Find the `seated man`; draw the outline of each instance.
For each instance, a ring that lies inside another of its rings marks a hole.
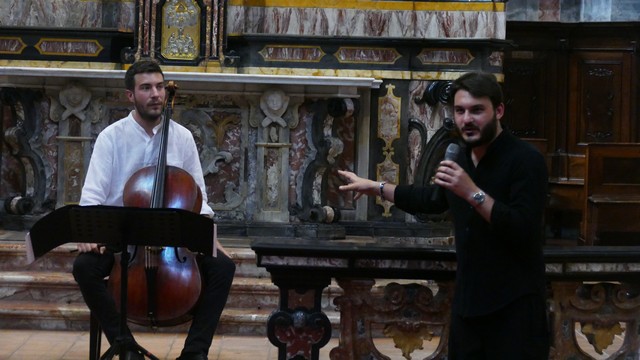
[[[143,60],[135,63],[127,71],[125,77],[126,95],[135,108],[128,116],[110,125],[101,132],[96,141],[81,196],[80,205],[98,205],[123,206],[124,185],[134,172],[145,166],[156,165],[158,157],[165,98],[164,76],[159,65],[155,61]],[[216,242],[217,256],[198,256],[198,262],[203,281],[202,292],[179,360],[202,359],[206,360],[217,325],[229,294],[235,270],[235,264],[221,245]],[[104,280],[111,272],[114,262],[113,251],[97,244],[79,243],[77,247],[80,253],[74,262],[73,275],[89,308],[98,320],[109,342],[113,343],[120,334],[120,318],[113,297],[108,291]],[[212,218],[213,210],[208,206],[203,175],[195,142],[191,133],[176,122],[166,119],[170,123],[167,153],[167,165],[183,168],[192,176],[203,195],[201,214]],[[127,355],[127,359],[142,359],[144,355],[132,350]]]

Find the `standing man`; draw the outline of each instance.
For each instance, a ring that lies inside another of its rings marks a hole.
[[[448,349],[450,359],[485,359],[489,360],[548,359],[549,341],[546,312],[546,287],[542,246],[543,217],[548,179],[546,164],[543,155],[532,146],[503,129],[500,121],[504,114],[503,95],[499,84],[493,74],[475,72],[464,75],[454,81],[451,90],[456,127],[464,146],[455,161],[445,160],[440,163],[435,176],[435,185],[422,186],[384,184],[361,178],[351,172],[338,171],[348,181],[339,190],[356,192],[356,199],[363,195],[380,196],[385,200],[394,202],[397,207],[410,213],[437,213],[449,209],[453,215],[457,261],[457,270]],[[437,187],[441,187],[445,195],[431,197]]]
[[[128,116],[108,126],[97,137],[80,199],[80,205],[98,205],[123,206],[124,185],[134,172],[143,167],[157,164],[164,108],[165,92],[164,76],[159,64],[150,60],[142,60],[133,64],[127,71],[125,77],[126,95],[134,108]],[[206,360],[217,325],[229,294],[236,266],[221,245],[216,242],[217,256],[198,256],[198,262],[203,280],[202,292],[179,360]],[[73,273],[88,307],[97,318],[109,342],[113,343],[120,332],[120,318],[113,298],[107,289],[104,278],[109,275],[114,264],[114,252],[95,244],[78,243],[79,254],[74,263]],[[203,194],[201,214],[213,218],[213,210],[208,206],[204,180],[195,143],[191,133],[184,127],[169,119],[164,119],[170,122],[167,155],[167,165],[181,168],[190,173]],[[142,359],[143,355],[131,350],[127,355],[127,359]]]

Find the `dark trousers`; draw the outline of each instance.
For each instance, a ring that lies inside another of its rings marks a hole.
[[[481,316],[464,318],[452,311],[451,329],[449,341],[449,359],[456,360],[518,360],[522,359],[535,360],[548,360],[550,344],[545,299],[540,295],[526,295],[515,300],[505,307],[493,313]]]
[[[215,331],[229,294],[235,270],[235,262],[218,250],[217,257],[207,256],[198,257],[198,265],[203,278],[203,288],[185,343],[183,352],[208,353]],[[105,283],[104,278],[109,275],[114,264],[114,255],[108,251],[104,254],[90,253],[82,253],[74,260],[73,275],[79,286],[86,304],[99,321],[103,331],[109,342],[112,343],[120,333],[120,317],[116,307],[115,302]],[[131,335],[129,329],[126,335]]]

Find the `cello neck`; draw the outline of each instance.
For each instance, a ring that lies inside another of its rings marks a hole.
[[[166,87],[167,94],[164,112],[163,111],[162,119],[161,138],[157,164],[151,201],[151,208],[159,208],[163,207],[164,201],[164,193],[166,178],[167,153],[169,129],[173,110],[173,105],[177,86],[173,81],[169,81]]]

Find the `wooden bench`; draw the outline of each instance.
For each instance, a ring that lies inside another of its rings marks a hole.
[[[640,143],[592,143],[586,145],[586,158],[584,204],[580,234],[580,241],[586,245],[640,245]]]
[[[571,240],[574,245],[576,244],[584,203],[584,189],[585,167],[586,157],[584,153],[577,153],[556,152],[548,154],[549,162],[549,200],[547,204],[546,220],[553,239],[562,239]]]

